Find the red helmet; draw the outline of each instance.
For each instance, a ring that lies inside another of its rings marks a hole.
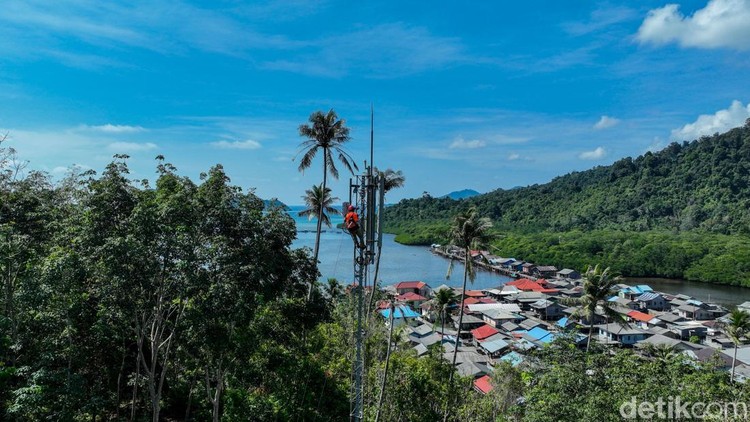
[[[354,211],[357,207],[353,205],[349,205],[348,210],[349,211]]]

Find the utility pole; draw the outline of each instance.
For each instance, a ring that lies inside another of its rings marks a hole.
[[[363,320],[365,316],[364,302],[365,292],[365,275],[367,266],[371,264],[375,255],[376,245],[383,241],[380,231],[382,226],[383,188],[383,182],[374,173],[373,163],[374,157],[374,109],[371,104],[370,159],[369,167],[365,161],[365,170],[363,174],[356,176],[355,183],[350,182],[350,200],[353,194],[358,197],[361,212],[360,219],[360,226],[364,231],[365,248],[359,248],[355,246],[354,273],[355,285],[354,289],[357,319],[355,337],[355,360],[353,364],[353,379],[354,389],[351,399],[351,408],[350,421],[355,422],[362,422],[364,415],[364,386],[363,382],[364,366],[364,338],[366,334],[363,324]],[[376,281],[373,281],[373,295]],[[393,317],[393,308],[390,315]],[[379,203],[380,209],[376,211]]]

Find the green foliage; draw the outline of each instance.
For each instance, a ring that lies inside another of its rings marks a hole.
[[[56,186],[37,172],[18,179],[1,167],[0,194],[0,393],[2,420],[163,420],[224,418],[231,420],[291,420],[303,416],[307,420],[327,420],[327,414],[343,414],[348,392],[329,380],[316,348],[310,347],[310,333],[330,317],[331,305],[318,293],[306,302],[307,285],[319,277],[316,265],[305,251],[289,248],[296,234],[292,219],[279,209],[265,209],[262,200],[232,185],[220,165],[210,169],[199,186],[178,174],[172,165],[158,161],[156,187],[138,186],[128,180],[127,156],[118,156],[98,178],[93,173],[75,174]],[[313,394],[327,384],[326,395]]]
[[[406,244],[444,243],[448,239],[447,228],[452,216],[470,206],[476,206],[480,213],[492,219],[496,230],[503,235],[494,243],[500,255],[584,271],[589,263],[605,263],[615,272],[628,276],[653,276],[750,286],[750,161],[750,124],[723,134],[681,144],[674,143],[661,151],[636,158],[625,158],[613,164],[559,177],[546,184],[510,190],[500,190],[463,200],[427,197],[404,200],[386,210],[386,228],[397,235],[395,241]]]

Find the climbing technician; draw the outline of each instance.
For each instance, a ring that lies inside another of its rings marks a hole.
[[[359,217],[356,211],[358,207],[353,205],[349,205],[348,212],[345,217],[344,222],[346,228],[352,237],[355,244],[360,248],[364,249],[366,246],[363,238],[363,234],[361,228],[359,224]]]

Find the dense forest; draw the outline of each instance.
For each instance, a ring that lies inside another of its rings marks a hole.
[[[265,208],[262,200],[231,185],[221,166],[212,167],[199,184],[177,174],[172,166],[159,160],[155,185],[129,180],[125,156],[119,156],[99,177],[93,172],[72,175],[54,185],[45,174],[34,172],[22,177],[14,163],[12,151],[3,149],[0,185],[0,284],[3,293],[0,320],[0,420],[209,420],[222,414],[228,420],[247,420],[248,415],[257,415],[257,420],[290,419],[303,414],[306,420],[329,420],[327,415],[348,413],[347,393],[325,373],[309,345],[317,341],[319,324],[330,319],[330,304],[319,294],[306,303],[307,287],[319,274],[307,251],[289,248],[297,233],[292,219],[282,210]]]
[[[195,184],[157,156],[157,182],[130,180],[126,156],[119,156],[99,175],[92,171],[73,173],[57,184],[41,172],[20,172],[11,150],[1,149],[0,160],[0,419],[18,421],[248,421],[328,421],[349,419],[355,318],[353,296],[336,279],[322,285],[309,249],[291,249],[296,227],[288,214],[233,185],[219,164],[212,168]],[[634,395],[648,399],[680,394],[687,400],[746,400],[746,390],[732,385],[717,363],[697,364],[676,354],[664,353],[659,360],[645,359],[629,352],[587,354],[573,347],[572,336],[562,336],[551,346],[528,356],[528,364],[499,366],[492,375],[494,390],[486,396],[474,391],[470,377],[448,382],[452,369],[437,344],[421,359],[397,331],[382,406],[378,406],[379,388],[384,372],[387,332],[380,314],[373,312],[367,323],[364,420],[373,420],[379,408],[382,420],[431,421],[442,419],[447,398],[452,404],[449,420],[476,421],[619,420],[619,405]],[[314,283],[313,296],[307,300],[309,283]]]
[[[745,126],[691,142],[673,143],[661,151],[648,153],[636,158],[624,158],[610,165],[560,176],[545,184],[507,190],[499,190],[463,200],[427,197],[404,200],[386,210],[387,229],[397,234],[397,241],[409,244],[427,244],[445,241],[448,222],[457,211],[475,204],[483,215],[491,218],[499,235],[495,253],[545,264],[582,269],[591,262],[603,262],[627,276],[661,276],[750,286],[750,188],[750,119]]]

